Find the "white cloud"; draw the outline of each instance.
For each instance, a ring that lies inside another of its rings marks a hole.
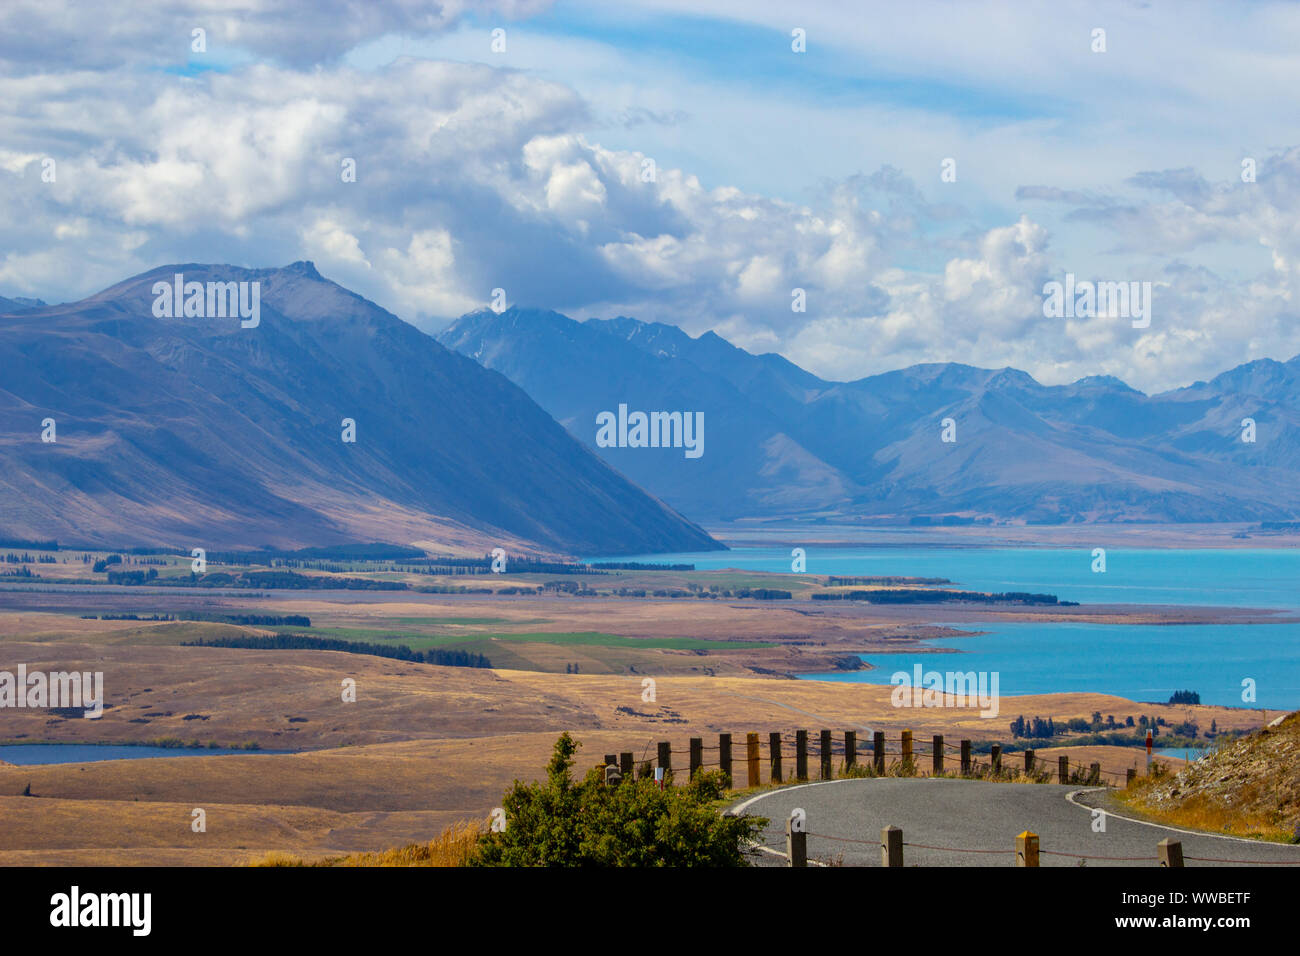
[[[256,57],[301,66],[334,61],[359,44],[395,32],[421,36],[441,33],[458,25],[469,13],[500,18],[504,22],[537,14],[550,6],[551,0],[373,0],[360,3],[350,0],[132,0],[128,8],[109,6],[90,0],[7,0],[0,8],[0,61],[16,72],[41,72],[51,63],[107,70],[121,65],[232,64]],[[193,30],[205,30],[206,52],[194,52]]]
[[[300,234],[305,251],[325,268],[334,263],[359,265],[368,268],[372,267],[361,249],[359,239],[338,222],[322,214],[309,226],[303,228]]]
[[[776,350],[828,377],[852,378],[915,362],[951,360],[991,366],[1016,365],[1053,382],[1104,371],[1148,388],[1179,384],[1262,354],[1285,359],[1300,350],[1293,308],[1300,271],[1300,149],[1260,150],[1258,183],[1236,182],[1237,161],[1210,169],[1194,161],[1228,147],[1200,145],[1163,173],[1132,163],[1129,145],[1144,156],[1173,151],[1189,128],[1164,125],[1153,143],[1130,142],[1134,119],[1089,115],[1085,131],[1114,131],[1082,151],[1060,149],[1080,135],[1068,122],[1034,117],[980,122],[917,105],[799,103],[793,93],[767,101],[723,80],[696,92],[692,76],[661,70],[663,82],[642,97],[635,79],[583,92],[524,67],[576,47],[599,54],[572,69],[603,78],[624,62],[648,70],[639,53],[620,58],[599,43],[527,33],[501,65],[403,57],[374,70],[339,64],[340,54],[393,32],[439,33],[442,52],[460,40],[460,4],[379,3],[343,24],[250,0],[240,7],[193,4],[113,26],[108,35],[135,43],[125,65],[111,59],[98,32],[64,57],[61,73],[11,39],[0,43],[0,250],[0,292],[67,300],[168,261],[227,261],[263,266],[314,257],[323,272],[426,328],[483,304],[498,285],[513,303],[558,308],[580,316],[622,313],[721,333],[747,348]],[[1077,103],[1075,88],[1055,74],[1088,69],[1101,97],[1132,86],[1139,111],[1160,99],[1220,104],[1224,94],[1201,76],[1167,75],[1120,52],[1142,36],[1157,64],[1173,55],[1142,14],[1113,7],[1113,60],[1006,58],[1007,44],[1051,52],[1072,49],[1059,17],[1025,16],[992,44],[979,16],[956,4],[946,29],[922,41],[938,15],[923,8],[916,24],[887,11],[888,35],[816,8],[807,13],[810,42],[875,55],[898,76],[922,76],[925,49],[943,54],[953,77],[979,79],[983,86]],[[1042,317],[1042,284],[1069,271],[1091,278],[1151,281],[1157,286],[1151,329],[1135,330],[1124,320],[1053,321]],[[196,17],[207,22],[212,45],[290,61],[288,66],[252,59],[190,77],[140,67],[188,59],[170,51]],[[84,20],[85,7],[17,3],[0,12],[0,28],[34,22],[38,49]],[[741,183],[768,160],[764,147],[785,157],[783,171],[808,166],[804,187],[777,193]],[[771,25],[784,22],[776,7],[711,5],[718,14]],[[1241,63],[1242,30],[1224,24],[1224,55],[1206,64]],[[960,187],[938,185],[938,159],[958,155]],[[1258,67],[1277,79],[1300,78],[1293,64],[1266,57]],[[700,128],[744,126],[726,152]],[[664,158],[707,151],[712,175]],[[41,182],[40,159],[57,158],[58,182]],[[807,290],[807,313],[790,311],[795,286]],[[356,160],[357,182],[341,181],[343,159]],[[313,38],[301,51],[288,53],[297,30]],[[505,4],[501,16],[531,12],[532,4]],[[656,157],[655,181],[643,182],[644,161]]]

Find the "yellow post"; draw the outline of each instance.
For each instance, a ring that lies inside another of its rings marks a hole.
[[[1038,835],[1026,830],[1016,837],[1016,867],[1039,867],[1039,839]]]

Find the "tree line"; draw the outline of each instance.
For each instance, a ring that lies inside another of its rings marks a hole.
[[[444,666],[490,668],[492,664],[484,654],[461,650],[433,648],[422,651],[414,650],[406,645],[359,642],[290,633],[278,633],[272,636],[238,635],[199,639],[195,641],[183,642],[181,646],[200,646],[230,648],[271,650],[329,650]]]

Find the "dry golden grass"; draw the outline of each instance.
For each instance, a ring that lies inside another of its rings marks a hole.
[[[476,821],[467,821],[450,826],[437,837],[426,843],[409,845],[376,853],[352,854],[337,862],[338,866],[369,866],[400,867],[411,866],[456,867],[466,865],[483,831],[482,824]]]
[[[800,727],[912,729],[918,734],[943,733],[975,739],[1008,740],[1008,722],[1018,714],[1064,719],[1089,716],[1094,710],[1122,718],[1147,713],[1177,724],[1192,712],[1203,727],[1214,718],[1223,731],[1258,726],[1266,718],[1259,710],[1138,704],[1112,696],[1082,693],[1003,698],[998,718],[982,719],[977,708],[896,708],[890,705],[891,688],[884,685],[714,676],[657,676],[657,702],[643,703],[641,675],[573,675],[442,667],[332,651],[272,651],[217,648],[5,642],[7,665],[26,664],[30,670],[102,670],[108,706],[99,720],[60,719],[33,708],[5,712],[4,739],[46,742],[143,742],[165,738],[290,750],[547,732],[622,731],[624,751],[654,739]],[[344,677],[356,680],[357,703],[344,703],[339,692]],[[0,772],[0,793],[20,792],[8,788]]]
[[[250,865],[263,867],[324,866],[357,867],[459,867],[466,866],[480,835],[485,831],[479,821],[460,821],[449,826],[432,840],[377,852],[366,852],[322,860],[310,861],[282,852],[273,852]]]
[[[1153,784],[1140,778],[1127,792],[1119,795],[1120,800],[1147,817],[1185,828],[1279,842],[1291,842],[1292,834],[1278,824],[1276,811],[1253,811],[1225,804],[1206,794],[1192,795],[1176,806],[1154,810],[1145,798],[1150,794]]]

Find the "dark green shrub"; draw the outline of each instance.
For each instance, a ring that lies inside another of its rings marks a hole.
[[[582,781],[574,781],[571,770],[578,743],[566,732],[557,740],[544,783],[525,784],[517,780],[503,798],[506,830],[482,835],[471,866],[746,866],[748,845],[768,822],[760,817],[722,817],[718,808],[725,793],[726,777],[721,772],[699,773],[687,785],[659,787],[655,780],[626,778],[617,785],[605,786],[602,768],[594,768]]]

